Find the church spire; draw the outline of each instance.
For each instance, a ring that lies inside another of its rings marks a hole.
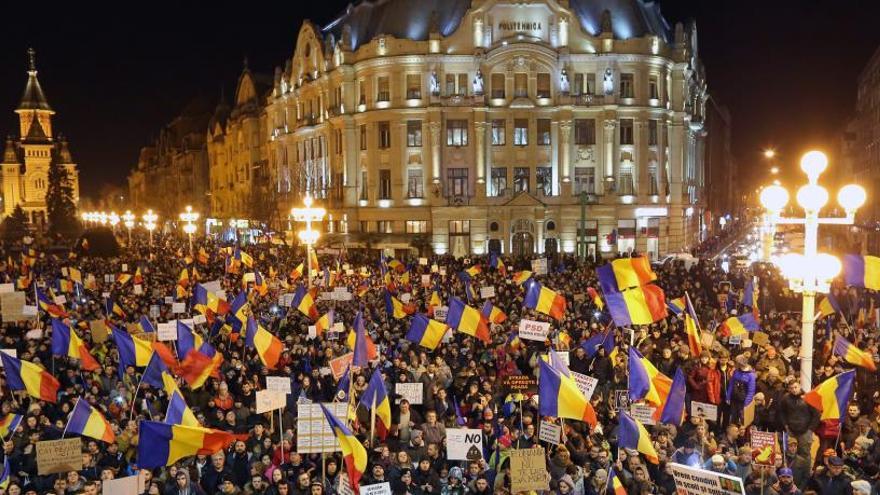
[[[35,51],[32,47],[27,50],[28,56],[28,80],[22,98],[21,102],[17,110],[22,111],[39,110],[52,112],[52,110],[48,102],[37,78],[37,74],[35,56]]]
[[[10,164],[19,163],[19,159],[16,150],[15,144],[11,135],[8,135],[6,140],[2,163]]]

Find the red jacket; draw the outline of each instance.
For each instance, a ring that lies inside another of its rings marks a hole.
[[[706,386],[708,398],[708,402],[716,405],[721,403],[721,372],[716,368],[710,368],[707,375],[707,382]]]

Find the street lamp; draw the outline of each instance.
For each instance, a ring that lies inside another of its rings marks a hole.
[[[157,225],[158,216],[150,208],[146,213],[142,215],[142,219],[145,227],[149,233],[149,245],[152,249],[152,234]]]
[[[99,222],[102,226],[107,224],[108,218],[108,217],[107,213],[102,211],[98,213],[98,220]]]
[[[776,152],[775,149],[770,148],[763,150],[763,153],[764,157],[768,159],[772,159],[776,156]]]
[[[115,230],[116,225],[119,223],[120,219],[119,215],[118,215],[114,212],[112,212],[107,215],[108,221],[111,227],[111,230]]]
[[[135,216],[130,210],[126,210],[126,212],[122,215],[123,225],[127,228],[128,232],[128,246],[131,247],[131,230],[135,224]]]
[[[832,255],[817,252],[819,224],[850,225],[854,223],[855,213],[866,201],[865,189],[857,185],[847,185],[839,190],[837,200],[846,213],[846,217],[828,218],[819,218],[819,212],[827,204],[829,197],[828,191],[817,183],[819,176],[827,168],[828,159],[821,151],[810,151],[801,158],[801,169],[808,175],[808,183],[797,190],[796,199],[805,212],[804,218],[784,218],[779,215],[789,200],[789,192],[777,184],[763,189],[760,196],[762,205],[767,209],[767,221],[771,227],[779,224],[804,225],[804,253],[787,254],[775,260],[784,276],[789,279],[789,285],[792,290],[803,294],[802,312],[801,359],[801,386],[804,391],[810,390],[812,386],[813,339],[815,315],[815,296],[817,292],[822,293],[828,292],[831,280],[841,271],[841,262]]]
[[[194,222],[199,219],[199,213],[193,211],[191,206],[187,205],[184,212],[179,215],[180,220],[184,222],[183,230],[188,235],[190,255],[193,255],[192,235],[196,232],[197,228]]]
[[[320,232],[312,229],[312,222],[320,222],[326,214],[326,210],[320,207],[314,208],[312,206],[313,199],[308,195],[303,200],[304,208],[292,208],[291,215],[296,222],[304,222],[306,225],[305,229],[298,232],[298,236],[302,243],[306,245],[306,267],[307,273],[308,287],[311,288],[311,282],[312,274],[310,265],[311,255],[311,248],[318,240],[320,236]]]

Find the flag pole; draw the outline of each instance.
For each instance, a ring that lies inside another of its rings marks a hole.
[[[281,456],[282,464],[284,461],[284,456],[283,439],[284,435],[283,428],[283,422],[282,409],[284,408],[279,408],[279,443],[281,452]]]
[[[68,415],[67,421],[65,426],[62,432],[61,439],[64,439],[67,430],[69,426],[70,420],[70,416]],[[81,399],[81,397],[77,397],[74,407],[71,412],[75,411],[76,407],[77,407],[79,402]]]
[[[376,413],[375,409],[376,405],[376,394],[374,390],[371,406],[371,413],[370,436],[370,448],[373,448],[376,417]]]
[[[130,421],[132,420],[136,403],[137,396],[146,370],[142,373],[141,373],[134,395],[132,398],[132,403],[130,411],[129,420]]]

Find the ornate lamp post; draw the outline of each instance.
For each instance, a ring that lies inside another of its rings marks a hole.
[[[150,208],[146,213],[142,215],[142,218],[144,226],[149,232],[149,245],[152,249],[153,230],[157,227],[158,214],[157,216]]]
[[[312,280],[312,275],[310,264],[312,247],[318,240],[320,236],[320,232],[312,229],[312,222],[320,222],[326,214],[326,209],[318,207],[312,208],[313,199],[308,195],[303,200],[304,208],[292,208],[291,213],[292,218],[297,222],[303,222],[306,224],[305,229],[298,232],[298,236],[302,243],[306,245],[306,269],[307,273],[308,287],[311,288]]]
[[[832,255],[817,252],[818,236],[818,226],[822,224],[853,225],[856,210],[866,202],[865,189],[857,185],[847,185],[839,190],[837,200],[846,213],[846,217],[828,218],[819,218],[819,212],[827,204],[829,197],[827,190],[818,184],[818,178],[828,165],[827,157],[819,151],[810,151],[801,158],[801,169],[808,175],[808,183],[797,190],[796,199],[806,215],[802,218],[784,218],[780,214],[788,202],[789,192],[780,185],[767,186],[761,191],[760,201],[767,210],[767,220],[770,227],[779,224],[804,225],[804,254],[794,253],[777,258],[776,262],[785,277],[789,279],[790,289],[803,294],[801,349],[801,386],[805,392],[812,388],[812,368],[816,293],[828,293],[830,282],[841,270],[841,262]]]
[[[135,216],[130,210],[126,210],[126,211],[121,217],[123,221],[123,225],[127,228],[128,232],[128,242],[129,248],[131,245],[131,230],[135,224]]]
[[[116,224],[117,226],[120,221],[120,219],[119,215],[114,212],[110,212],[107,216],[108,222],[110,225],[112,230],[115,232]]]
[[[193,211],[191,206],[187,205],[185,209],[186,211],[179,215],[180,220],[184,222],[183,230],[188,236],[190,256],[193,252],[192,235],[196,232],[197,228],[195,223],[199,218],[199,213]]]

